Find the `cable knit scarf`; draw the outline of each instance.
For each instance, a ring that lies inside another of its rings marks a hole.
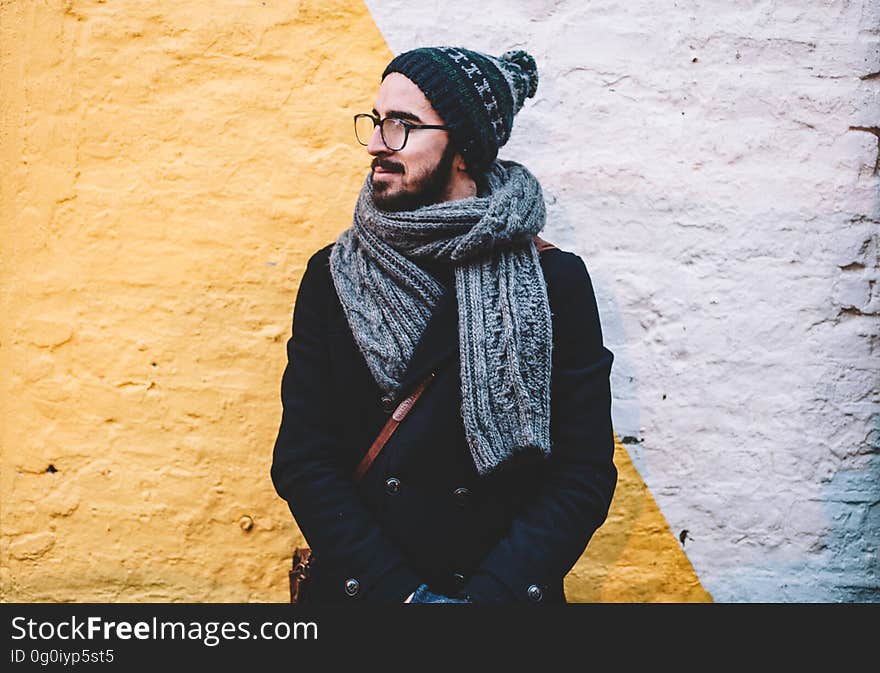
[[[351,226],[340,235],[331,252],[329,270],[355,340],[380,388],[395,400],[400,399],[400,383],[422,333],[445,288],[412,260],[430,260],[453,265],[458,308],[462,414],[466,438],[478,473],[485,476],[512,460],[535,452],[548,457],[550,450],[551,319],[545,282],[532,236],[543,229],[546,211],[539,182],[526,168],[514,162],[496,160],[488,172],[489,194],[430,205],[403,212],[381,211],[374,206],[370,176],[359,193]]]

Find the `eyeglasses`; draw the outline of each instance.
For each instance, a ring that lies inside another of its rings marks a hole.
[[[380,129],[380,134],[383,142],[390,151],[398,151],[403,149],[412,130],[417,129],[452,130],[449,126],[437,125],[430,125],[416,124],[398,118],[388,117],[381,119],[371,114],[354,114],[355,131],[358,142],[362,145],[367,146],[377,125]]]

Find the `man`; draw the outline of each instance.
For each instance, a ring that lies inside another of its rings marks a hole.
[[[604,347],[595,297],[586,267],[578,256],[555,248],[538,253],[535,237],[545,226],[545,207],[539,182],[523,165],[496,159],[526,98],[534,96],[539,78],[533,57],[519,50],[497,58],[460,47],[418,48],[395,57],[385,69],[372,112],[355,116],[356,135],[372,157],[371,170],[358,196],[352,226],[310,259],[298,290],[282,388],[283,415],[274,450],[272,477],[315,556],[309,592],[313,603],[464,603],[565,602],[563,580],[607,515],[615,485],[609,379],[613,355]],[[390,418],[411,408],[367,470],[356,473],[368,449]],[[415,392],[422,393],[413,406],[406,399]]]

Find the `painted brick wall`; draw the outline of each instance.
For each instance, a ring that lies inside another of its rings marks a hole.
[[[545,237],[584,256],[596,284],[608,346],[615,352],[614,411],[622,479],[609,521],[566,585],[575,600],[706,600],[705,586],[716,600],[876,600],[878,538],[877,292],[878,150],[878,8],[871,3],[689,3],[465,2],[399,3],[240,1],[223,4],[78,1],[0,4],[0,233],[3,247],[0,406],[0,599],[22,601],[284,601],[290,549],[302,536],[268,480],[271,447],[280,417],[278,391],[293,299],[307,257],[346,227],[367,162],[351,137],[350,116],[372,100],[381,70],[393,52],[419,44],[454,42],[494,53],[520,46],[534,53],[542,76],[537,96],[526,103],[504,156],[524,161],[542,179],[551,215]]]

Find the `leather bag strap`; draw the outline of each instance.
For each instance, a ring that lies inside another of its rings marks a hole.
[[[413,392],[399,404],[378,435],[369,449],[360,462],[354,474],[354,481],[360,481],[391,436],[415,404],[415,403],[435,377],[435,373],[433,372],[425,378]]]
[[[558,247],[553,244],[541,238],[536,235],[533,235],[533,240],[539,253],[551,249],[555,249]]]

